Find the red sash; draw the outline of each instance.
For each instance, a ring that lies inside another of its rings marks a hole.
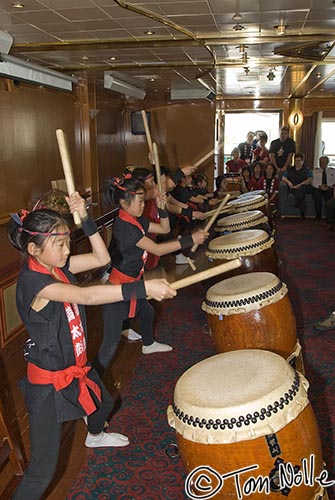
[[[78,305],[65,302],[63,303],[71,335],[74,356],[76,364],[61,370],[53,371],[40,368],[32,363],[28,363],[28,380],[34,384],[47,384],[52,383],[56,391],[63,389],[71,384],[74,378],[78,379],[79,387],[79,393],[78,400],[88,416],[96,410],[96,405],[88,389],[89,386],[100,402],[101,400],[101,391],[98,385],[86,376],[91,367],[87,366],[86,340],[80,316]],[[29,256],[28,265],[30,270],[45,274],[52,275],[50,271],[36,260]],[[55,267],[54,271],[63,283],[70,283],[70,281],[60,268]]]
[[[142,257],[142,267],[137,277],[132,277],[126,274],[121,272],[113,267],[111,273],[109,277],[109,282],[115,285],[132,282],[139,281],[143,274],[148,255],[148,251],[144,251]],[[119,209],[119,218],[124,221],[134,225],[142,232],[143,236],[145,236],[145,232],[143,227],[137,220],[137,219],[122,209]],[[137,298],[135,294],[131,297],[129,313],[129,318],[135,318]]]

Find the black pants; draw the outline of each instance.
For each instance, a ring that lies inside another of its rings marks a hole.
[[[290,194],[294,196],[295,202],[296,207],[299,209],[301,216],[304,216],[306,211],[306,195],[312,192],[312,187],[309,185],[304,185],[294,190],[290,190]]]
[[[129,302],[116,302],[118,303],[107,304],[102,306],[104,328],[103,339],[99,349],[97,357],[94,359],[93,364],[101,377],[108,367],[117,349],[121,336],[123,322],[129,317]],[[153,329],[154,309],[146,299],[141,299],[137,301],[135,315],[139,317],[140,323],[140,330],[143,340],[143,345],[150,345],[154,342]]]
[[[62,430],[62,423],[57,423],[55,405],[54,392],[51,392],[37,414],[30,418],[30,461],[28,466],[24,473],[23,478],[15,492],[11,500],[39,500],[49,485],[54,475],[57,466]],[[102,402],[99,407],[93,414],[88,417],[88,427],[90,432],[97,434],[103,430],[105,421],[109,416],[112,410],[111,397],[103,385],[102,387]]]
[[[313,188],[312,193],[316,214],[316,218],[319,219],[321,218],[322,208],[322,198],[324,198],[325,203],[332,198],[333,194],[333,189],[328,189],[327,191],[323,191],[317,188]]]

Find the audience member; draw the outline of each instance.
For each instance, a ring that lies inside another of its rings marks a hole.
[[[267,142],[267,135],[265,134],[266,135],[261,135],[257,143],[257,147],[253,150],[252,161],[254,162],[258,161],[262,163],[263,164],[265,164],[269,162],[269,151],[265,146]]]
[[[280,129],[280,136],[278,139],[271,141],[269,152],[270,160],[275,166],[280,179],[290,166],[292,161],[292,157],[296,150],[296,146],[295,142],[289,136],[289,128],[285,126]]]
[[[268,197],[269,203],[277,205],[278,203],[279,181],[276,170],[275,166],[270,162],[265,165],[264,174],[261,178],[258,183],[258,189],[261,189],[265,191]]]
[[[242,168],[242,190],[243,192],[247,192],[250,191],[251,172],[251,168],[250,166],[246,166]]]
[[[246,165],[246,162],[240,158],[240,151],[238,148],[234,148],[231,153],[232,159],[227,161],[226,163],[227,169],[227,173],[240,173],[242,169],[242,167]]]
[[[305,198],[307,194],[312,192],[311,184],[312,182],[312,171],[304,166],[304,155],[301,153],[296,153],[294,160],[294,166],[289,168],[284,174],[281,180],[286,183],[289,189],[295,200],[295,206],[299,209],[302,220],[305,218],[306,204]]]
[[[248,139],[244,142],[239,144],[238,148],[240,152],[240,158],[246,162],[247,163],[251,163],[252,157],[252,153],[254,148],[253,141],[255,135],[254,132],[250,131],[247,135],[246,139]]]
[[[333,187],[335,184],[335,169],[328,167],[329,160],[327,156],[321,156],[319,159],[319,168],[313,169],[312,194],[315,207],[316,215],[316,219],[319,220],[321,219],[322,207],[322,199],[324,199],[325,203],[333,197]]]
[[[248,189],[249,191],[253,191],[258,189],[258,183],[261,178],[263,174],[263,164],[260,162],[254,162],[251,167],[252,171],[252,175],[250,180]]]

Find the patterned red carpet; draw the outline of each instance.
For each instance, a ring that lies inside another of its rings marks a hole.
[[[67,496],[67,500],[183,500],[187,498],[184,491],[185,474],[179,458],[169,458],[165,449],[175,441],[175,433],[168,425],[166,417],[167,406],[171,403],[175,383],[184,371],[199,361],[214,354],[210,337],[206,332],[206,316],[200,308],[205,292],[200,284],[180,292],[175,300],[170,302],[159,325],[158,339],[172,344],[175,349],[171,353],[142,356],[135,374],[123,391],[121,408],[113,419],[113,430],[125,433],[129,436],[131,445],[124,449],[89,451],[87,461]],[[328,470],[334,478],[334,465],[335,373],[334,361],[335,347],[335,332],[318,333],[312,325],[329,312],[335,304],[335,265],[332,253],[334,246],[334,233],[325,233],[323,225],[317,225],[314,221],[286,220],[279,221],[275,235],[277,252],[282,261],[281,278],[289,286],[289,293],[297,319],[298,333],[303,349],[307,377],[310,383],[309,397],[316,413],[322,439],[323,451]],[[330,500],[335,499],[330,493]]]

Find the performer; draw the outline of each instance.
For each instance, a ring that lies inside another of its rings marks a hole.
[[[93,368],[87,361],[86,348],[86,322],[83,304],[99,304],[130,299],[133,294],[140,299],[149,294],[159,300],[174,296],[174,292],[165,280],[155,280],[108,287],[104,285],[85,287],[77,286],[74,274],[105,265],[109,262],[110,257],[93,221],[87,217],[85,202],[77,192],[67,199],[71,212],[79,212],[84,233],[88,236],[92,247],[92,252],[69,257],[70,231],[66,221],[59,213],[46,209],[29,212],[23,211],[21,216],[13,214],[8,230],[9,240],[26,258],[17,283],[17,309],[30,337],[25,346],[25,358],[27,362],[27,378],[20,382],[25,395],[30,421],[30,462],[12,500],[39,500],[52,479],[57,463],[63,421],[78,419],[88,415],[88,433],[85,443],[86,447],[125,446],[130,442],[123,434],[103,432],[105,421],[113,408],[113,401]]]
[[[261,162],[257,161],[258,162],[253,163],[251,167],[252,171],[252,175],[247,187],[248,191],[253,191],[258,189],[258,183],[261,178],[263,175],[263,165]]]
[[[232,159],[228,160],[226,163],[227,169],[227,173],[241,173],[242,168],[246,165],[246,162],[242,159],[240,157],[240,152],[239,148],[234,148],[231,153]]]
[[[116,284],[141,281],[148,252],[157,255],[164,255],[180,249],[191,247],[195,243],[202,244],[208,236],[207,232],[200,230],[193,234],[180,239],[157,244],[146,235],[151,232],[161,234],[165,227],[169,225],[167,211],[159,209],[161,224],[150,223],[148,219],[142,216],[144,207],[144,200],[145,192],[142,184],[130,174],[126,174],[123,178],[112,178],[106,179],[104,192],[111,205],[119,205],[120,209],[119,214],[114,223],[112,240],[109,249],[113,266],[109,279],[109,283]],[[140,320],[140,328],[143,340],[142,353],[147,354],[171,351],[172,346],[154,341],[153,328],[154,309],[144,297],[139,300],[134,296],[130,302],[122,302],[110,304],[103,306],[104,334],[100,348],[94,364],[100,374],[105,371],[112,359],[120,340],[123,320],[137,316]]]

